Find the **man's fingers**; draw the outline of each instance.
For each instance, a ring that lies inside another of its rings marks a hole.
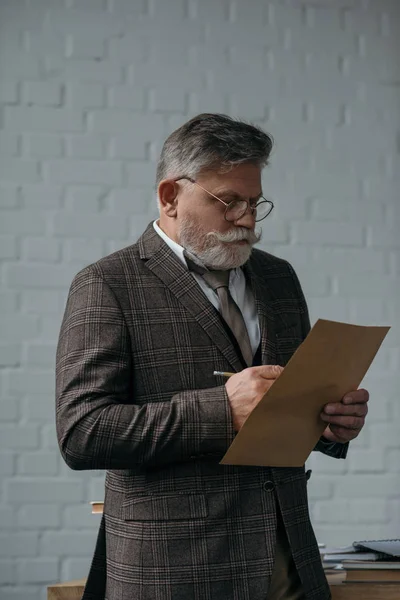
[[[363,389],[360,389],[355,391],[347,393],[342,400],[343,404],[349,405],[354,404],[364,403],[368,402],[369,398],[369,394],[367,390]]]
[[[352,416],[341,416],[343,415],[335,416],[327,416],[322,413],[321,416],[322,420],[329,423],[329,427],[334,425],[345,429],[358,430],[362,428],[364,424],[364,417]]]
[[[344,405],[341,403],[333,403],[331,404],[327,404],[324,408],[324,413],[328,415],[360,416],[365,416],[368,412],[368,408],[367,404],[358,404]]]
[[[268,379],[274,379],[278,377],[282,372],[284,368],[278,365],[261,365],[263,366],[253,367],[253,368],[256,373],[263,378]]]

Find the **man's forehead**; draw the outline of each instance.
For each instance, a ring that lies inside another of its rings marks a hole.
[[[228,191],[240,194],[250,194],[255,196],[261,192],[261,169],[254,165],[247,165],[239,165],[230,170],[225,172],[211,172],[204,174],[203,184],[212,184],[215,190],[217,188],[222,191]]]

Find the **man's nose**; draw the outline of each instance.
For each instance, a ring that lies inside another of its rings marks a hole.
[[[249,229],[254,229],[255,225],[255,211],[252,211],[249,204],[248,205],[246,211],[240,218],[235,220],[235,225],[245,227]]]

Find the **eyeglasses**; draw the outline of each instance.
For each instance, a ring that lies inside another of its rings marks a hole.
[[[174,179],[174,181],[179,181],[185,179],[201,188],[205,192],[226,206],[224,216],[225,220],[229,222],[233,222],[240,219],[246,213],[248,206],[252,214],[255,218],[255,221],[258,222],[266,218],[270,214],[274,207],[273,201],[267,199],[263,196],[253,205],[247,200],[242,199],[234,200],[228,203],[219,198],[199,184],[194,179],[185,176]]]

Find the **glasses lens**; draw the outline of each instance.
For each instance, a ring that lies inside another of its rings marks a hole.
[[[260,221],[267,217],[273,209],[273,205],[271,201],[264,199],[265,200],[260,200],[257,204],[257,205],[255,213],[255,219],[256,221]]]
[[[242,200],[238,200],[230,203],[226,210],[225,216],[226,220],[230,221],[234,221],[241,218],[246,211],[248,206],[246,201]]]

